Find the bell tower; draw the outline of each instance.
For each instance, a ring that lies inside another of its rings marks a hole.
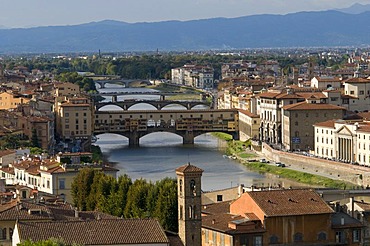
[[[178,213],[179,235],[181,239],[185,246],[202,246],[201,229],[202,222],[201,217],[201,178],[203,170],[189,163],[176,169],[177,180],[178,188]]]

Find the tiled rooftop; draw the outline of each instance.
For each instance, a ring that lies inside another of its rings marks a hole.
[[[332,208],[328,205],[322,199],[315,191],[308,189],[294,189],[290,190],[281,190],[259,191],[249,192],[247,193],[256,203],[264,212],[267,217],[274,216],[306,215],[315,214],[320,214],[333,213]]]
[[[177,172],[188,173],[199,172],[203,172],[203,169],[201,169],[195,166],[190,164],[189,162],[188,164],[186,164],[177,168],[176,171]]]
[[[19,234],[22,241],[28,239],[35,241],[45,240],[51,238],[62,238],[66,244],[95,245],[108,245],[131,244],[146,244],[148,245],[156,243],[169,243],[167,236],[157,220],[151,219],[122,219],[102,220],[76,221],[50,222],[18,222]]]

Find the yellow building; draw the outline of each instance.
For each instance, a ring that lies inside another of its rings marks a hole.
[[[259,115],[253,114],[250,112],[246,110],[239,109],[239,136],[241,141],[245,141],[249,139],[255,139],[255,140],[259,139],[259,129],[261,120]]]
[[[0,93],[0,109],[14,109],[18,107],[18,105],[25,104],[26,104],[31,100],[28,98],[23,97],[20,95],[14,94],[10,92],[2,92],[4,93]]]
[[[68,82],[64,83],[55,83],[54,86],[54,95],[57,97],[61,97],[78,95],[80,94],[80,90],[79,85]]]
[[[57,106],[56,117],[56,127],[57,133],[60,138],[65,140],[84,139],[90,139],[92,132],[92,112],[91,105],[88,98],[71,98],[63,102],[59,102]]]

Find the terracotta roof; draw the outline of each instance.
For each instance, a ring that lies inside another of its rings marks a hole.
[[[370,131],[370,123],[368,122],[364,123],[360,123],[358,126],[358,127],[357,131],[360,132],[364,132],[369,133]]]
[[[370,203],[369,203],[362,201],[355,201],[355,204],[360,207],[363,211],[369,212],[370,210]]]
[[[320,122],[313,125],[315,126],[322,127],[333,128],[333,130],[335,126],[335,122],[338,120],[336,119],[332,120],[329,120],[324,122]]]
[[[370,83],[370,80],[362,78],[352,78],[344,81],[346,82],[344,83]]]
[[[341,79],[338,77],[315,77],[318,81],[319,82],[341,82]]]
[[[239,109],[239,112],[248,116],[252,118],[260,118],[260,116],[256,114],[254,114],[247,110]]]
[[[362,119],[369,120],[370,120],[370,112],[361,112],[356,115],[359,115]]]
[[[4,150],[0,151],[0,157],[3,157],[9,155],[14,154],[17,152],[14,150]]]
[[[250,233],[257,233],[264,232],[264,229],[262,228],[260,220],[254,214],[236,215],[230,214],[230,202],[220,202],[206,205],[202,207],[202,227],[209,228],[214,230],[221,231],[225,232],[229,234]],[[230,227],[230,223],[236,225],[234,228]],[[246,223],[250,226],[245,227]],[[238,225],[242,225],[242,227],[238,227]]]
[[[0,168],[0,169],[2,172],[14,175],[15,173],[14,168],[12,167],[2,167],[4,168]]]
[[[280,190],[260,191],[248,192],[244,194],[249,195],[264,212],[267,217],[280,216],[302,215],[317,214],[325,214],[334,212],[332,208],[314,191],[309,189],[292,189],[288,190]]]
[[[18,219],[19,220],[35,220],[39,221],[42,220],[46,220],[48,221],[53,219],[53,217],[48,208],[42,205],[33,203],[25,202],[18,203],[14,200],[8,207],[8,208],[0,212],[0,221],[14,221]],[[35,213],[30,213],[29,211],[30,209],[35,211]]]
[[[195,173],[200,172],[201,174],[204,170],[197,167],[189,163],[187,164],[186,164],[177,168],[176,171],[176,172],[187,173],[192,173],[197,172]]]
[[[343,110],[346,108],[338,106],[330,104],[314,103],[307,103],[306,101],[298,103],[287,105],[282,108],[285,110]]]
[[[29,239],[33,241],[37,241],[46,240],[50,238],[61,238],[66,244],[93,245],[108,245],[131,244],[142,244],[169,243],[169,242],[164,231],[157,220],[151,219],[115,219],[111,220],[76,221],[52,222],[18,222],[18,228],[21,241]]]

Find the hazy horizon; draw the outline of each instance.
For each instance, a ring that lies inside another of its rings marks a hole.
[[[85,0],[72,1],[70,0],[60,1],[34,0],[31,5],[28,0],[0,0],[1,6],[5,6],[0,17],[0,28],[19,28],[45,26],[75,25],[106,20],[113,20],[131,23],[144,22],[154,22],[174,20],[185,21],[223,17],[228,18],[261,14],[285,14],[306,11],[317,11],[346,8],[351,6],[356,3],[365,4],[370,4],[370,0],[261,0],[257,1],[253,0],[190,0],[186,2],[178,0]]]

